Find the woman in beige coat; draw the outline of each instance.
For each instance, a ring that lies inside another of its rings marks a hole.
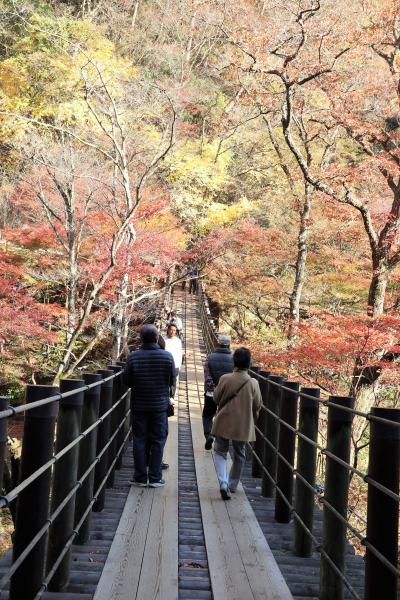
[[[238,348],[233,355],[234,369],[233,373],[223,375],[220,379],[218,385],[214,391],[214,400],[218,405],[218,409],[211,432],[215,439],[214,445],[216,469],[219,481],[221,497],[225,500],[231,499],[230,493],[236,491],[245,461],[245,443],[256,440],[254,423],[257,419],[261,406],[262,401],[258,382],[248,374],[251,360],[251,352],[245,348]],[[231,439],[234,453],[233,461],[228,480],[227,473],[227,455]]]

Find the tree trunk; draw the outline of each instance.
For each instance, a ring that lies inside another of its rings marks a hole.
[[[114,339],[112,353],[112,357],[113,361],[117,361],[121,353],[122,344],[122,340],[125,318],[127,300],[128,282],[128,275],[126,272],[123,276],[120,286],[119,296],[118,301],[118,308],[114,323]]]
[[[138,12],[139,4],[139,0],[134,0],[134,4],[132,17],[131,22],[131,29],[134,29],[136,23]]]
[[[369,290],[367,314],[372,317],[377,317],[383,314],[386,290],[388,281],[388,268],[387,261],[384,259],[373,258],[373,272]]]
[[[295,269],[295,279],[292,292],[289,299],[290,315],[290,319],[288,337],[290,341],[296,338],[295,326],[300,320],[300,303],[306,275],[306,265],[308,248],[307,243],[309,228],[309,219],[311,210],[312,196],[311,185],[305,181],[305,190],[304,203],[300,215],[300,221],[299,232],[297,242],[297,246],[298,250]]]

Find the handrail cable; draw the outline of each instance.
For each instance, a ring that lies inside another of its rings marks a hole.
[[[393,565],[381,552],[354,527],[349,523],[347,519],[330,504],[323,495],[302,476],[271,441],[267,439],[263,432],[256,425],[256,430],[261,439],[265,441],[273,452],[290,470],[313,494],[328,510],[332,512],[339,521],[343,523],[350,532],[397,578],[400,574],[400,570]],[[321,452],[321,453],[356,475],[366,483],[374,487],[399,504],[400,495],[389,489],[358,469],[354,467],[305,435],[298,429],[285,421],[278,415],[263,404],[261,408],[281,424]],[[311,399],[326,407],[330,407],[365,418],[369,422],[373,421],[393,427],[400,427],[399,422],[337,404],[328,398],[313,396],[305,392],[286,387],[284,383],[278,383],[250,369],[250,372],[255,378],[265,380],[268,384],[301,398]],[[294,517],[316,546],[320,548],[321,554],[356,599],[360,600],[359,596],[345,576],[335,564],[297,513],[295,507],[290,503],[272,475],[268,471],[260,458],[251,445],[246,443],[255,459],[291,512]],[[200,311],[202,328],[207,352],[213,351],[217,342],[217,335],[211,324],[209,315],[205,307],[206,298],[205,293],[202,289],[200,293]],[[355,515],[365,523],[367,522],[358,515]]]
[[[344,461],[316,442],[303,434],[297,429],[293,427],[264,405],[262,405],[260,410],[263,410],[272,416],[276,420],[305,441],[320,451],[323,455],[327,456],[356,475],[365,482],[371,484],[394,500],[400,503],[400,495],[394,492],[373,479],[369,477],[369,475],[361,471],[345,461]],[[261,437],[267,441],[263,434],[260,432]]]
[[[286,498],[283,492],[276,483],[274,479],[267,470],[258,456],[249,443],[248,446],[263,470],[272,483],[277,492],[279,493],[285,503],[291,511],[294,517],[309,536],[313,542],[319,549],[321,553],[338,576],[343,582],[349,590],[353,597],[357,600],[362,600],[358,593],[354,589],[344,574],[340,570],[321,546],[320,543],[305,524],[296,512],[294,507]]]
[[[130,413],[130,409],[125,413],[124,417],[107,443],[99,453],[78,481],[76,482],[67,495],[49,517],[47,518],[45,523],[27,546],[14,562],[9,569],[3,576],[0,581],[0,590],[3,589],[7,582],[24,561],[39,541],[48,530],[54,521],[61,512],[68,502],[76,493],[83,483],[93,470],[100,460],[101,458],[117,435],[120,430],[124,425],[127,417]]]
[[[121,370],[105,378],[93,383],[84,385],[84,386],[65,392],[61,392],[49,397],[29,403],[14,407],[11,406],[0,412],[0,419],[8,417],[40,407],[70,397],[98,386],[121,375],[122,370]]]
[[[130,390],[127,390],[113,406],[84,431],[79,434],[76,438],[35,471],[6,495],[0,497],[0,508],[6,507],[17,498],[19,494],[39,477],[48,469],[52,467],[56,463],[76,445],[82,441],[87,435],[105,420],[121,403],[126,397]]]

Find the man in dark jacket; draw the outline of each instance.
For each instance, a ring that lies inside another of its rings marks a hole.
[[[202,415],[203,429],[206,440],[205,447],[209,451],[212,447],[214,438],[211,435],[212,423],[218,406],[213,402],[213,392],[218,383],[221,376],[227,373],[232,373],[234,365],[232,353],[230,349],[231,338],[226,335],[218,335],[218,346],[213,352],[209,354],[204,364],[205,388],[204,405]]]
[[[124,372],[124,383],[132,389],[131,398],[134,464],[135,470],[133,484],[142,487],[161,487],[166,483],[161,477],[161,465],[164,447],[168,433],[167,412],[170,395],[170,390],[174,388],[176,383],[174,360],[171,354],[160,348],[157,342],[159,333],[154,325],[143,325],[140,331],[140,335],[142,343],[140,349],[129,354]]]

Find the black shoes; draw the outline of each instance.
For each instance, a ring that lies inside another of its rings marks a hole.
[[[227,484],[222,484],[220,487],[220,492],[221,496],[224,501],[230,500],[231,496],[231,494],[229,488]]]
[[[214,440],[213,436],[211,436],[209,435],[206,440],[205,445],[206,446],[204,446],[206,450],[211,450]]]
[[[169,464],[164,462],[162,462],[161,465],[161,469],[164,470],[165,470],[169,469]]]

